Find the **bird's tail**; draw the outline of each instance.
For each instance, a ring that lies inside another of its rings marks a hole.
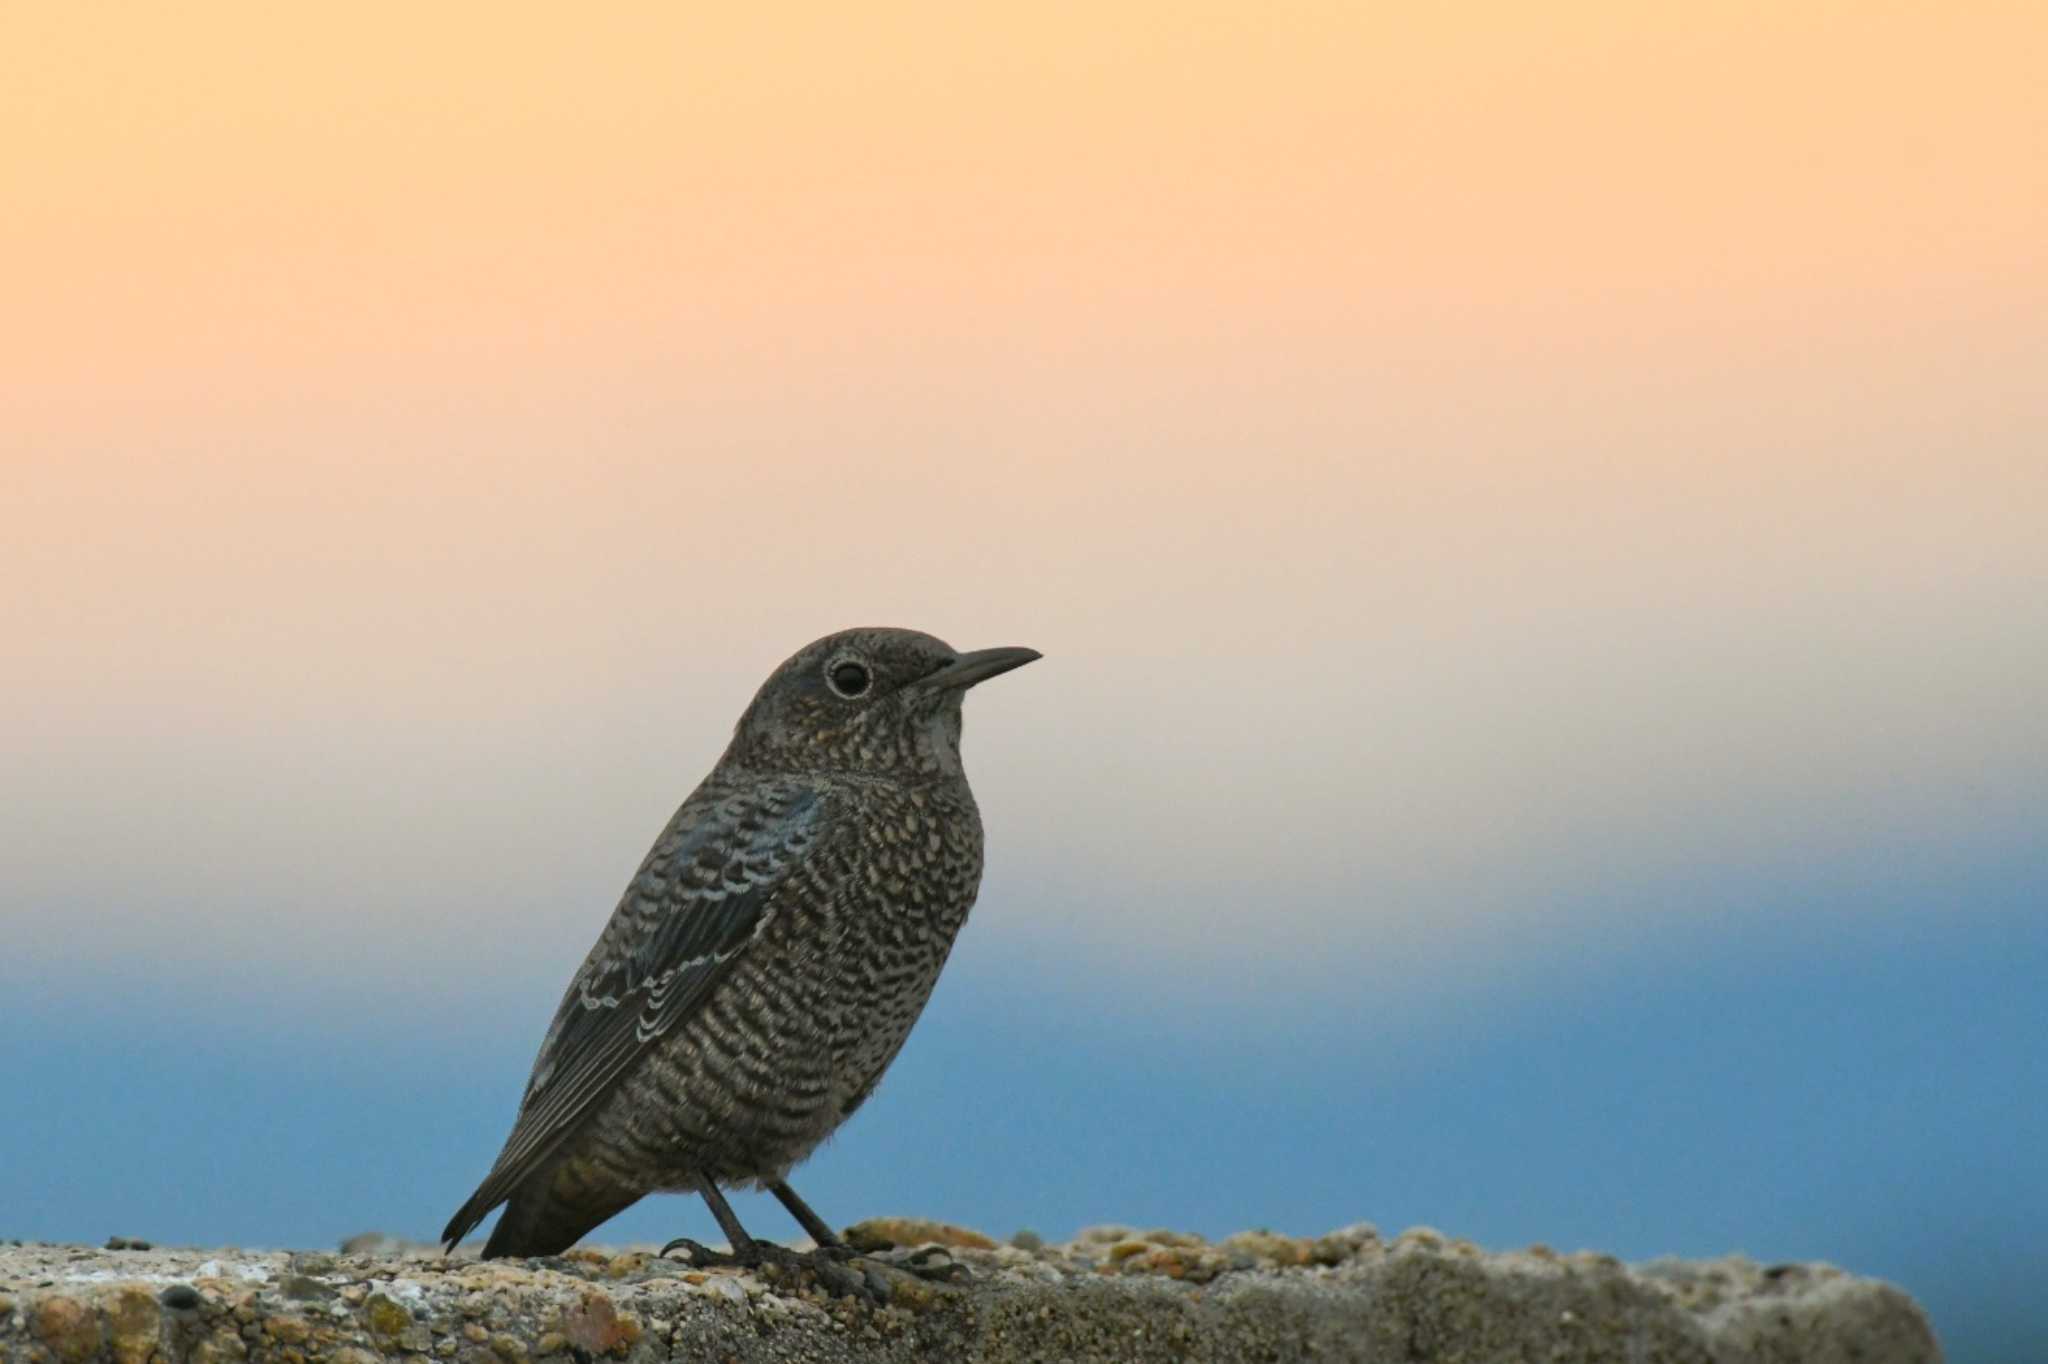
[[[505,1199],[505,1194],[493,1187],[493,1181],[487,1179],[453,1216],[441,1234],[441,1241],[451,1251],[489,1212]]]
[[[506,1206],[484,1247],[483,1258],[522,1257],[560,1254],[588,1232],[639,1199],[639,1192],[592,1185],[573,1177],[575,1173],[559,1163],[519,1183],[507,1196],[486,1182],[451,1220],[441,1238],[451,1248],[502,1200]]]

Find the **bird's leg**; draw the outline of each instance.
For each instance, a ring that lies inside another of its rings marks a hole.
[[[839,1260],[854,1258],[858,1253],[844,1242],[796,1193],[785,1180],[766,1186],[812,1237],[817,1244],[813,1257]],[[943,1247],[931,1246],[902,1257],[882,1261],[892,1267],[930,1281],[941,1282],[961,1282],[971,1276]]]
[[[693,1263],[700,1266],[729,1265],[749,1268],[758,1266],[783,1249],[759,1242],[748,1234],[714,1183],[706,1176],[700,1192],[731,1246],[730,1252],[716,1252],[689,1238],[676,1238],[665,1245],[659,1253],[664,1257],[677,1248],[688,1250]]]
[[[827,1291],[839,1296],[859,1297],[878,1304],[887,1297],[863,1276],[852,1273],[838,1262],[852,1254],[806,1206],[807,1231],[813,1222],[831,1238],[835,1251],[821,1244],[818,1250],[806,1255],[774,1243],[758,1241],[746,1232],[713,1181],[706,1175],[700,1192],[733,1248],[728,1254],[714,1251],[689,1238],[677,1238],[663,1247],[662,1256],[677,1248],[686,1249],[696,1267],[727,1266],[755,1268],[768,1264],[810,1269]]]
[[[832,1229],[822,1218],[803,1201],[786,1181],[775,1181],[767,1186],[769,1190],[812,1238],[820,1253],[829,1253],[835,1258],[849,1258],[855,1253]]]

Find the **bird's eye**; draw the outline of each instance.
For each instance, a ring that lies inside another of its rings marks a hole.
[[[828,680],[833,691],[843,697],[851,699],[864,694],[872,684],[869,670],[859,662],[848,660],[834,664],[828,671]]]

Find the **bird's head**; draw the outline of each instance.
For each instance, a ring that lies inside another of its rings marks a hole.
[[[741,718],[720,767],[760,772],[849,771],[912,777],[960,776],[961,702],[968,687],[1041,657],[1028,648],[995,648],[963,653],[931,635],[904,629],[872,627],[840,631],[806,646],[770,674]]]

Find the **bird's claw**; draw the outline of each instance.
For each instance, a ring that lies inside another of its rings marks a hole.
[[[942,1246],[929,1245],[896,1262],[896,1267],[928,1281],[944,1283],[957,1283],[971,1281],[973,1275]]]
[[[716,1251],[691,1238],[678,1237],[665,1244],[660,1250],[658,1258],[667,1258],[674,1250],[681,1249],[687,1252],[692,1265],[699,1268],[714,1267],[752,1267],[760,1262],[758,1252],[750,1257],[734,1252]]]
[[[950,1250],[938,1244],[928,1244],[916,1250],[905,1252],[898,1246],[886,1242],[870,1247],[872,1258],[889,1268],[929,1282],[944,1283],[972,1282],[973,1275],[966,1266],[954,1259]]]
[[[836,1241],[816,1246],[809,1254],[815,1257],[841,1262],[847,1262],[859,1257],[861,1252],[843,1242]]]

